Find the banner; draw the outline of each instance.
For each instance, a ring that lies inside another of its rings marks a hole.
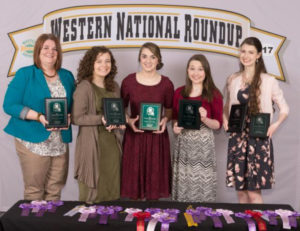
[[[148,41],[154,42],[162,48],[196,50],[214,52],[238,57],[239,53],[239,47],[241,43],[246,37],[253,36],[258,37],[263,45],[263,55],[266,67],[269,73],[280,80],[285,80],[278,54],[281,47],[285,40],[285,37],[252,27],[250,19],[240,14],[223,10],[188,6],[162,5],[95,5],[91,6],[80,6],[56,10],[45,15],[42,24],[9,33],[9,36],[15,48],[15,53],[7,76],[12,76],[21,67],[32,64],[32,57],[34,44],[37,37],[42,33],[52,33],[59,37],[62,46],[63,52],[88,49],[93,46],[103,45],[112,48],[118,48],[139,47],[144,43]]]

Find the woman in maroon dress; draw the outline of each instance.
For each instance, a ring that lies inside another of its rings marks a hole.
[[[123,142],[123,151],[121,185],[121,196],[133,199],[148,199],[153,200],[164,197],[169,197],[170,193],[170,179],[171,175],[170,152],[170,146],[168,134],[166,127],[168,122],[172,117],[172,101],[174,90],[174,86],[168,77],[162,75],[157,72],[163,65],[159,47],[155,44],[151,43],[145,43],[140,50],[138,59],[141,66],[141,71],[129,75],[122,81],[121,92],[126,111],[130,105],[130,116],[128,116],[128,128],[126,130]],[[151,132],[138,129],[137,123],[139,119],[140,105],[141,102],[161,103],[163,113],[160,125],[160,130]]]

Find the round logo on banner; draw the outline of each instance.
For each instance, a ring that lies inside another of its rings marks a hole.
[[[33,55],[33,51],[35,43],[35,40],[31,39],[29,39],[24,41],[23,40],[21,47],[21,53],[26,57],[32,57]]]

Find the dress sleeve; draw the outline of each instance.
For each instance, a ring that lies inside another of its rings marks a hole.
[[[130,87],[128,83],[128,77],[127,77],[122,81],[121,88],[121,96],[123,99],[124,107],[127,108],[129,104],[130,96]]]
[[[173,120],[178,120],[178,106],[180,94],[181,91],[177,89],[174,94],[173,101],[173,107],[172,114]]]
[[[274,78],[272,86],[272,101],[275,102],[278,107],[280,111],[280,113],[287,114],[289,113],[289,107],[284,97],[282,89],[279,86],[278,81]]]
[[[172,82],[167,78],[167,79],[166,83],[167,82],[165,90],[164,105],[164,107],[168,109],[172,108],[173,102],[174,90],[174,86]]]
[[[25,105],[23,105],[23,101],[24,93],[28,83],[27,80],[26,74],[24,69],[20,69],[16,74],[12,81],[9,83],[4,99],[3,106],[3,110],[9,115],[13,117],[18,118],[24,117],[24,113],[23,109],[25,108],[26,109]],[[27,74],[31,74],[33,73],[29,73]]]
[[[220,92],[216,91],[214,94],[214,97],[211,103],[211,106],[212,110],[211,115],[212,119],[216,119],[220,124],[220,128],[221,128],[223,121],[223,100],[222,96]]]

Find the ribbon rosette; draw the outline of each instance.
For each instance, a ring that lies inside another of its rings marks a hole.
[[[288,210],[279,209],[274,211],[281,217],[283,225],[283,229],[291,229],[291,227],[289,221],[289,215],[290,217],[293,213],[292,211]]]
[[[176,218],[177,214],[176,215],[175,217],[174,214],[170,215],[172,214],[168,215],[170,216],[164,217],[159,218],[159,220],[162,224],[161,225],[161,231],[168,231],[169,229],[169,224],[175,222],[176,222],[177,218],[177,216]]]
[[[80,222],[86,222],[87,218],[88,220],[89,214],[94,213],[96,212],[96,208],[93,206],[89,206],[91,207],[83,207],[79,209],[79,211],[81,214],[78,220]]]
[[[206,218],[205,211],[210,210],[208,211],[212,211],[212,208],[211,208],[200,206],[201,207],[196,207],[196,210],[200,211],[199,219],[202,221],[206,220]]]
[[[270,226],[271,225],[276,226],[278,223],[276,217],[277,217],[277,213],[271,210],[266,210],[265,212],[264,210],[262,214],[268,218]]]
[[[176,218],[176,222],[177,221],[178,213],[179,215],[180,211],[179,209],[165,209],[162,211],[169,214],[169,216],[172,216]]]
[[[297,228],[297,222],[296,218],[300,216],[300,213],[296,212],[293,212],[293,214],[289,216],[289,222],[291,227]]]
[[[99,224],[107,224],[108,216],[114,214],[115,210],[114,212],[114,209],[108,207],[100,206],[102,207],[97,209],[97,213],[100,214]]]
[[[101,206],[97,205],[98,206],[92,206],[95,208],[95,212],[94,213],[90,213],[88,217],[89,218],[96,218],[98,214],[97,211],[99,209],[105,208],[105,206]]]
[[[194,209],[188,209],[187,208],[186,213],[190,215],[190,216],[185,215],[186,220],[188,225],[188,227],[195,226],[197,226],[197,223],[201,223],[202,222],[200,218],[200,213],[202,213],[198,210]]]
[[[235,213],[235,216],[243,219],[247,222],[248,226],[248,230],[251,231],[256,231],[256,226],[255,222],[251,219],[251,215],[244,213],[238,212],[240,213]]]
[[[52,208],[48,210],[50,211],[48,212],[55,213],[57,208],[57,207],[62,206],[64,204],[63,201],[59,200],[55,201],[51,201],[47,203],[52,205]]]
[[[144,210],[146,211],[144,212],[148,212],[152,215],[156,213],[161,212],[161,209],[159,208],[148,208]],[[147,221],[150,219],[148,218],[146,219],[144,220]]]
[[[114,211],[113,215],[112,213],[110,217],[112,219],[118,219],[118,213],[124,209],[120,206],[109,206],[108,208],[115,210]]]
[[[47,201],[43,200],[39,201],[37,200],[33,200],[35,201],[31,201],[32,207],[32,211],[33,213],[37,213],[40,209],[42,205],[46,205],[47,203]]]
[[[224,209],[216,209],[216,211],[222,214],[224,218],[227,223],[228,224],[235,223],[235,222],[231,216],[230,215],[234,214],[233,211]]]
[[[156,226],[156,225],[160,219],[168,217],[169,215],[168,213],[162,212],[158,211],[160,212],[155,213],[151,215],[152,219],[149,222],[147,227],[147,231],[154,231]],[[147,210],[146,208],[145,212]]]
[[[134,217],[133,218],[133,214],[138,212],[142,212],[142,211],[141,209],[133,208],[129,208],[125,209],[125,212],[129,214],[125,217],[125,221],[132,221]]]
[[[21,216],[28,216],[30,212],[30,210],[33,206],[32,204],[28,203],[23,203],[19,205],[19,209],[20,208],[22,209]]]
[[[204,213],[206,214],[204,215],[211,217],[213,221],[215,229],[216,228],[222,228],[223,226],[221,221],[219,217],[222,216],[222,213],[215,211],[210,210],[206,210]]]
[[[266,231],[267,229],[265,221],[260,217],[262,217],[262,213],[255,211],[249,210],[245,210],[245,213],[251,215],[252,217],[256,222],[258,226],[258,230],[261,231]]]
[[[151,214],[148,212],[137,212],[132,215],[137,218],[137,231],[144,231],[145,229],[145,219],[151,217]]]

